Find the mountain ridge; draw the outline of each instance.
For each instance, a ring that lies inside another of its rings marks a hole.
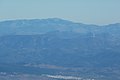
[[[60,21],[60,20],[63,21],[67,21],[73,23],[81,24],[88,25],[94,25],[99,26],[101,25],[93,24],[88,24],[74,21],[66,19],[58,18],[45,18],[43,19],[12,19],[8,20],[0,21],[0,23],[3,22],[16,21],[30,21],[39,20],[39,21],[43,20],[47,20]],[[117,23],[111,23],[103,25],[100,26],[114,25],[119,24],[120,24],[120,23],[116,22]]]
[[[120,28],[120,24],[119,23],[107,25],[106,26],[90,25],[79,23],[75,23],[71,21],[61,19],[57,18],[49,18],[47,19],[38,19],[24,20],[26,19],[22,20],[13,20],[0,22],[0,36],[9,35],[31,35],[44,34],[49,32],[58,31],[65,31],[79,33],[85,33],[83,34],[90,33],[100,33],[100,32],[104,33],[110,29],[111,31],[110,27],[111,28],[116,31]]]

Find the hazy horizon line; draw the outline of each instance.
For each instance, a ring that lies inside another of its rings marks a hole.
[[[69,21],[75,23],[79,23],[89,25],[93,25],[102,26],[114,24],[120,24],[120,22],[116,22],[103,24],[98,24],[94,23],[84,22],[80,21],[82,22],[69,19],[63,18],[53,17],[49,17],[51,18],[17,18],[11,19],[13,18],[9,19],[0,19],[0,22],[10,21],[23,20],[42,20],[53,19],[57,19]]]

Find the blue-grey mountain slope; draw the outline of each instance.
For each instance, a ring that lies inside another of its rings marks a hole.
[[[72,75],[73,74],[80,75],[84,75],[88,76],[93,77],[97,80],[119,80],[120,63],[120,25],[119,23],[102,26],[93,25],[89,25],[78,23],[76,23],[69,21],[56,18],[45,19],[23,20],[13,20],[0,22],[0,71],[20,72],[33,73],[38,74],[41,70],[41,72],[46,73],[47,70],[43,71],[42,72],[41,67],[47,69],[54,69],[53,72],[58,74],[59,72],[63,72],[62,74]],[[13,69],[11,69],[5,68],[5,65],[9,66],[13,65],[17,67]],[[29,69],[24,68],[26,64],[28,68]],[[66,69],[69,69],[68,74],[66,70]],[[34,70],[30,71],[29,68]],[[52,73],[48,70],[48,73]],[[99,79],[96,78],[96,77],[97,75]],[[87,72],[88,74],[85,73]],[[102,77],[99,76],[104,76]]]

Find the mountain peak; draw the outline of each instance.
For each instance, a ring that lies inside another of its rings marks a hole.
[[[62,24],[60,23],[65,24],[73,24],[74,22],[67,20],[59,18],[48,18],[44,19],[23,19],[11,20],[1,21],[0,23],[5,23],[3,22],[7,23],[5,22],[10,23],[14,22],[15,23],[16,22],[21,23],[19,22],[24,22],[29,23],[27,22],[32,23],[30,22],[34,23],[32,22],[37,23],[35,22],[40,23],[40,22],[47,23],[53,23]]]
[[[39,19],[42,20],[51,22],[60,23],[75,23],[73,22],[72,21],[59,18],[48,18],[46,19]]]
[[[58,21],[63,20],[65,19],[57,18],[46,18],[49,20],[55,20]]]

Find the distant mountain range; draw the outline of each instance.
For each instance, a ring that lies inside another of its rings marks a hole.
[[[73,66],[72,62],[76,62],[77,63],[73,65],[82,65],[89,64],[86,66],[93,66],[92,63],[99,65],[104,66],[103,63],[108,64],[112,66],[115,64],[116,65],[118,64],[117,61],[120,61],[118,55],[120,55],[120,25],[119,23],[115,24],[105,25],[107,26],[88,25],[79,23],[76,23],[69,21],[56,18],[52,18],[48,19],[44,19],[24,20],[13,20],[0,22],[0,36],[1,34],[0,41],[0,52],[1,50],[0,56],[1,54],[0,62],[24,62],[28,63],[29,61],[38,62],[40,61],[41,63],[48,60],[49,62],[54,61],[52,63],[58,64],[62,60],[61,64],[65,62],[63,61],[68,61]],[[67,62],[64,64],[67,65]],[[72,60],[71,62],[71,58],[73,58]],[[18,57],[17,59],[15,58]],[[96,60],[93,59],[98,59]]]
[[[75,23],[70,21],[64,20],[57,18],[50,18],[48,19],[41,19],[25,20],[12,20],[0,22],[0,35],[30,35],[43,34],[48,32],[59,31],[61,32],[64,31],[78,33],[96,33],[94,34],[101,33],[111,33],[111,32],[115,33],[119,33],[120,25],[119,23],[113,24],[102,26],[92,25],[88,25],[80,23]]]
[[[33,64],[37,65],[42,64],[58,66],[70,68],[79,68],[83,67],[88,68],[105,68],[113,70],[115,68],[120,68],[120,23],[113,24],[101,26],[93,25],[89,25],[80,23],[76,23],[69,21],[56,18],[50,18],[48,19],[43,19],[23,20],[12,20],[0,22],[0,63],[3,64],[29,64]],[[118,72],[114,73],[114,71],[112,72],[108,75],[110,75],[113,73],[116,75],[120,74]],[[120,80],[116,76],[116,79]]]

